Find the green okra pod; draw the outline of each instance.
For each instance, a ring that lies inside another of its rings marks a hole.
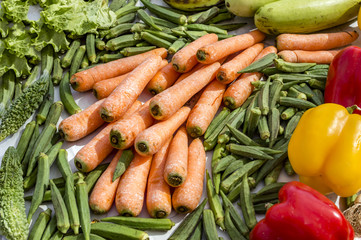
[[[36,183],[34,193],[35,196],[37,196],[36,198],[32,199],[27,218],[27,219],[29,223],[33,215],[42,202],[43,196],[49,184],[49,175],[50,169],[47,155],[43,153],[40,153],[38,161],[38,169]]]
[[[104,41],[99,38],[96,38],[95,41],[95,45],[98,50],[103,50],[105,49],[105,45],[106,45]]]
[[[125,0],[113,0],[109,6],[109,9],[115,12],[116,11],[125,5],[127,1]]]
[[[75,196],[73,175],[72,174],[66,176],[65,187],[64,201],[67,208],[68,213],[70,222],[70,226],[76,235],[77,234],[79,233],[80,222],[79,218],[79,214],[76,200]],[[60,157],[60,152],[59,154],[59,159]]]
[[[284,136],[287,139],[289,139],[291,136],[303,114],[303,112],[297,112],[289,121],[286,126]]]
[[[86,37],[86,54],[90,62],[95,63],[96,56],[95,45],[95,34],[91,33],[88,33]]]
[[[49,207],[48,209],[40,213],[31,230],[28,238],[30,240],[36,240],[41,239],[48,222],[49,222],[51,215],[52,210]]]
[[[315,97],[318,99],[316,104],[319,105],[321,104],[324,103],[324,96],[322,92],[323,91],[321,91],[318,89],[314,89],[312,90],[315,94]],[[319,102],[320,104],[318,104]]]
[[[270,132],[267,121],[267,117],[265,116],[261,116],[258,126],[258,130],[260,135],[260,137],[262,140],[266,140],[270,138]]]
[[[127,23],[131,23],[134,22],[134,21],[136,17],[136,13],[131,13],[127,14],[121,17],[117,18],[116,23],[115,21],[115,26],[119,24]]]
[[[307,81],[311,79],[311,77],[307,75],[303,74],[299,74],[281,73],[277,73],[279,74],[275,74],[271,76],[269,76],[273,79],[280,78],[282,79],[284,83],[287,83],[302,80]]]
[[[41,69],[40,70],[40,66],[36,65],[32,70],[31,73],[25,82],[23,86],[23,90],[27,88],[29,86],[35,81],[40,73]]]
[[[240,160],[236,160],[229,164],[223,173],[221,179],[224,180],[226,178],[235,171],[240,168],[245,164],[245,161]]]
[[[16,148],[19,158],[19,159],[21,163],[27,150],[33,134],[35,129],[36,123],[35,121],[32,121],[28,123],[25,128],[18,143]]]
[[[174,41],[170,47],[168,48],[168,52],[169,54],[173,54],[175,53],[184,47],[187,42],[188,41],[184,38],[179,38],[178,40]]]
[[[147,25],[152,28],[158,31],[162,31],[164,29],[155,24],[153,20],[143,9],[139,9],[137,12],[137,15],[139,18],[141,20]]]
[[[278,193],[272,193],[268,194],[265,194],[261,195],[251,194],[252,203],[254,204],[265,203],[276,200],[278,200]]]
[[[309,80],[308,84],[309,84],[311,88],[320,90],[324,91],[325,89],[326,83],[323,81],[318,80],[314,79],[310,79],[312,80]]]
[[[160,17],[169,21],[180,25],[184,25],[187,24],[187,18],[186,16],[169,10],[169,9],[161,7],[161,6],[153,4],[150,1],[146,0],[141,0],[141,1],[146,8],[151,12]]]
[[[115,51],[121,48],[127,47],[131,47],[140,42],[140,40],[135,40],[133,34],[126,34],[112,39],[107,42],[105,48],[108,50]]]
[[[130,56],[138,55],[139,54],[150,51],[156,48],[156,46],[144,46],[142,47],[128,47],[121,50],[123,51],[120,51],[121,54],[127,57]]]
[[[54,59],[53,72],[52,77],[52,81],[54,85],[59,85],[60,82],[62,78],[63,73],[63,69],[61,65],[61,61],[59,57],[58,57]]]
[[[80,70],[80,66],[83,58],[86,52],[86,47],[85,45],[81,45],[77,50],[75,54],[73,59],[72,60],[70,68],[70,76],[71,76],[76,73],[79,68]]]
[[[218,240],[218,235],[216,227],[215,220],[213,212],[209,209],[204,209],[203,212],[203,218],[202,216],[203,221],[203,225],[204,233],[206,237],[206,239],[211,240]]]
[[[259,196],[274,193],[278,193],[281,188],[282,187],[287,183],[285,182],[276,182],[267,185],[260,189],[256,194],[256,196]]]
[[[79,178],[76,184],[76,197],[77,205],[79,213],[80,221],[81,228],[83,232],[85,240],[89,240],[90,238],[90,223],[91,225],[90,216],[90,210],[88,200],[88,194],[87,185],[83,178]]]
[[[239,142],[248,146],[258,146],[259,144],[254,141],[249,137],[247,135],[240,131],[228,124],[227,125],[227,126],[231,133],[233,137],[235,137]]]
[[[50,108],[54,101],[54,89],[53,82],[51,81],[49,81],[48,92],[45,96],[41,105],[40,106],[36,117],[36,121],[38,125],[42,125],[46,120],[47,119]]]
[[[288,91],[288,92],[287,96],[299,99],[306,100],[307,100],[307,95],[299,91],[295,88],[293,86],[289,88]]]
[[[102,56],[101,56],[100,60],[105,63],[119,59],[123,58],[124,56],[123,54],[119,53],[115,54],[105,54]]]
[[[257,224],[257,221],[251,197],[250,190],[248,183],[247,175],[246,173],[243,177],[241,187],[240,199],[240,203],[244,219],[247,226],[251,229]]]
[[[287,175],[292,176],[296,174],[289,160],[287,159],[284,163],[284,167],[287,174]]]
[[[245,117],[243,127],[243,133],[246,133],[249,125],[249,121],[251,112],[251,109],[258,106],[258,100],[259,90],[254,96],[254,97],[251,101],[247,108],[245,115]]]
[[[41,238],[41,240],[49,240],[53,234],[54,234],[57,229],[56,217],[57,216],[53,215],[47,225],[45,229]],[[38,239],[40,239],[39,237]]]
[[[57,229],[64,234],[66,234],[70,226],[69,219],[69,217],[67,209],[61,193],[52,180],[50,180],[50,184],[52,201],[54,207],[57,223]]]
[[[179,39],[178,38],[178,37],[173,36],[173,35],[158,31],[146,29],[145,28],[144,32],[147,32],[162,39],[166,40],[170,42],[174,42]]]
[[[64,68],[66,68],[70,66],[77,50],[80,46],[81,45],[80,40],[74,40],[71,44],[69,49],[61,61],[61,66]]]
[[[134,24],[132,23],[123,23],[125,24],[120,24],[110,29],[105,37],[107,39],[111,39],[119,36],[126,33],[129,33]],[[92,63],[94,63],[93,61]]]
[[[264,179],[267,174],[271,172],[274,168],[284,161],[287,157],[287,150],[288,142],[287,140],[284,144],[279,147],[280,148],[285,148],[284,152],[279,154],[276,154],[273,161],[268,161],[259,169],[256,180],[256,184],[258,184],[260,181]]]
[[[152,19],[155,24],[158,25],[168,28],[174,28],[178,26],[178,25],[175,24],[171,22],[164,19],[159,18],[152,16],[151,17]]]
[[[303,72],[316,65],[316,63],[295,63],[287,62],[282,59],[278,59],[278,58],[273,60],[276,68],[284,72],[293,73],[299,73]]]
[[[67,156],[68,154],[66,150],[64,149],[60,149],[58,155],[56,162],[57,166],[63,177],[65,179],[68,177],[70,177],[72,182],[72,185],[74,185],[73,173],[69,164]]]
[[[328,69],[316,69],[312,70],[308,69],[309,70],[305,71],[305,74],[314,75],[322,75],[327,76],[328,74]]]
[[[15,85],[16,79],[15,72],[11,70],[9,70],[3,75],[2,80],[3,78],[1,89],[2,87],[2,96],[0,104],[0,117],[3,115],[10,104],[13,98],[15,91]]]
[[[209,33],[223,34],[227,35],[228,34],[227,30],[221,29],[217,27],[203,24],[189,24],[188,26],[187,24],[187,29],[190,30],[201,31],[205,31]]]
[[[254,62],[245,68],[238,72],[239,73],[244,73],[259,72],[263,70],[268,67],[272,66],[273,64],[274,59],[277,59],[278,57],[279,56],[275,53],[269,53],[269,54]]]
[[[161,219],[153,218],[129,217],[119,216],[115,216],[113,217],[107,217],[100,220],[103,222],[110,222],[124,226],[140,230],[146,230],[165,231],[169,230],[176,224],[170,219],[165,218]]]
[[[290,97],[280,97],[280,105],[291,107],[293,107],[301,109],[307,109],[312,108],[317,106],[311,102],[301,99],[294,98]]]
[[[187,240],[189,237],[193,232],[196,227],[197,223],[200,221],[203,211],[203,210],[208,200],[206,197],[198,206],[195,210],[186,216],[185,218],[180,224],[177,228],[168,239],[171,240]]]
[[[227,150],[237,155],[245,157],[258,159],[267,160],[271,160],[274,158],[263,151],[259,150],[260,149],[256,146],[247,146],[235,144],[232,143],[227,145]]]
[[[269,109],[276,107],[276,103],[278,102],[280,95],[280,93],[283,87],[283,82],[282,78],[274,78],[272,83],[270,87],[269,94]]]
[[[146,232],[125,226],[107,222],[97,222],[91,224],[91,233],[98,235],[107,239],[113,240],[122,239],[136,240],[139,239],[149,239],[149,237],[147,233]]]
[[[259,122],[260,116],[261,118],[262,113],[261,109],[258,107],[256,107],[251,109],[250,114],[247,131],[247,135],[252,136],[253,136],[255,131],[257,128]],[[268,109],[268,105],[267,103],[267,107]]]
[[[42,202],[42,203],[52,201],[51,190],[46,190],[43,197]],[[27,201],[33,201],[31,200],[35,197],[32,195],[30,195],[23,198]],[[64,195],[65,193],[65,189],[64,187],[60,187],[58,188],[61,194]]]
[[[42,49],[41,54],[41,67],[42,71],[47,70],[50,75],[51,73],[53,68],[54,54],[54,50],[52,45],[48,45]]]
[[[98,166],[85,177],[85,181],[87,188],[87,192],[90,193],[92,189],[103,172],[105,171],[109,164],[103,164]]]
[[[143,30],[148,28],[148,26],[142,23],[137,23],[133,24],[130,31],[133,33],[136,32],[142,32]]]
[[[204,135],[204,138],[207,139],[214,131],[220,123],[221,122],[225,120],[226,118],[230,113],[230,112],[229,108],[223,108],[221,112],[214,118],[208,127]]]
[[[271,76],[276,74],[283,73],[283,72],[274,67],[268,67],[264,68],[262,71],[261,69],[261,73],[265,74],[267,76]]]
[[[212,168],[212,173],[218,173],[223,171],[233,162],[237,160],[236,157],[232,156],[233,155],[228,155],[228,156],[221,158],[217,163],[214,168],[213,170]]]
[[[236,129],[237,129],[242,125],[244,121],[244,117],[246,112],[244,108],[243,110],[242,107],[237,114],[227,123],[225,129],[224,127],[220,133],[219,133],[217,141],[219,143],[228,143],[230,140],[232,134],[228,126],[232,127]],[[235,109],[234,111],[236,111]]]
[[[218,164],[222,157],[225,151],[225,144],[217,144],[214,150],[212,157],[211,165],[212,171],[212,176],[216,193],[218,194],[219,192],[221,177],[220,173],[215,173],[214,170],[217,164]]]
[[[83,110],[76,104],[76,103],[72,95],[70,87],[70,79],[69,72],[66,72],[64,75],[59,87],[59,92],[60,98],[63,104],[66,111],[71,115],[75,114]]]
[[[63,240],[83,240],[84,238],[84,234],[80,233],[81,234],[73,235],[68,235],[63,238]],[[100,236],[94,234],[90,234],[90,239],[93,240],[106,240],[106,239]]]
[[[50,239],[51,240],[62,240],[63,239],[63,235],[65,234],[61,233],[59,230],[55,232]]]
[[[206,187],[208,199],[209,204],[212,211],[213,212],[216,224],[222,228],[224,230],[225,230],[224,221],[224,213],[219,197],[216,193],[213,185],[212,180],[209,175],[208,170],[206,170]]]
[[[219,8],[215,6],[214,6],[203,12],[197,17],[194,19],[190,18],[191,16],[188,17],[188,22],[189,24],[194,23],[202,24],[208,22],[210,20],[214,19],[215,17],[219,12]],[[189,21],[190,20],[192,21]]]
[[[173,43],[166,40],[149,33],[150,32],[142,32],[141,34],[141,38],[146,41],[158,47],[164,48],[168,49],[172,44]]]
[[[86,68],[89,66],[89,60],[87,56],[88,55],[84,55],[83,59],[81,63],[81,69]]]
[[[238,230],[234,224],[232,220],[230,215],[230,211],[229,207],[226,207],[225,210],[225,224],[227,233],[231,239],[232,240],[241,240],[246,239]]]
[[[268,118],[268,124],[270,131],[270,138],[269,147],[272,147],[274,144],[277,138],[279,132],[280,122],[280,114],[278,109],[276,108],[272,108],[270,112],[270,114]]]
[[[202,239],[202,235],[203,231],[202,221],[199,221],[199,222],[194,230],[193,234],[189,237],[189,240],[200,240]]]
[[[124,150],[121,155],[120,159],[119,159],[116,167],[114,172],[112,180],[113,182],[123,174],[126,170],[130,164],[134,157],[132,150]]]
[[[137,12],[138,10],[143,8],[143,7],[131,5],[127,4],[127,5],[119,9],[115,12],[117,19],[118,19],[129,14]]]
[[[292,118],[297,112],[297,108],[292,107],[288,107],[288,108],[284,110],[281,114],[281,119],[284,120],[288,120]]]

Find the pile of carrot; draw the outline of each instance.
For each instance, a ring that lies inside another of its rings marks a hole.
[[[107,122],[109,123],[87,144],[75,156],[75,165],[81,172],[89,172],[98,166],[114,149],[118,151],[108,168],[99,179],[90,198],[89,204],[94,211],[102,213],[107,212],[114,202],[119,213],[125,216],[138,216],[142,210],[144,199],[148,211],[151,217],[162,218],[169,216],[172,208],[181,213],[193,211],[199,204],[203,190],[206,158],[204,147],[199,137],[203,136],[222,103],[231,108],[236,108],[242,105],[252,93],[254,87],[251,83],[262,78],[262,73],[237,73],[269,53],[277,53],[287,61],[304,62],[329,63],[336,52],[328,50],[349,44],[358,38],[357,32],[305,35],[283,34],[277,37],[277,48],[272,46],[264,48],[262,42],[266,36],[261,32],[257,30],[219,41],[216,34],[208,34],[199,38],[176,53],[170,62],[164,60],[167,54],[166,50],[161,48],[145,53],[100,65],[73,75],[71,81],[74,90],[82,92],[92,90],[98,101],[88,108],[64,120],[58,129],[66,141],[75,141],[88,135]],[[122,152],[130,148],[135,156],[129,165],[122,163]],[[155,96],[142,105],[137,99],[145,89]],[[122,164],[123,173],[115,180],[113,176]],[[189,143],[188,135],[195,139]]]

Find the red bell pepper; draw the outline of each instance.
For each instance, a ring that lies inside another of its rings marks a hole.
[[[341,212],[333,202],[323,195],[305,184],[294,181],[283,186],[279,192],[279,197],[280,203],[272,206],[267,212],[265,218],[258,223],[252,231],[250,235],[250,240],[339,240],[354,240],[354,232],[349,222],[346,220]]]
[[[324,96],[326,103],[335,103],[348,107],[355,105],[361,108],[361,91],[360,93],[361,85],[361,48],[355,46],[351,46],[344,49],[337,54],[330,65]],[[361,114],[361,110],[355,110],[354,113]]]

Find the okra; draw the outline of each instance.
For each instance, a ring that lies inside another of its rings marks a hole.
[[[287,159],[284,163],[284,167],[287,175],[290,176],[291,176],[295,175],[295,172],[289,160]]]
[[[246,224],[251,230],[257,224],[257,220],[255,214],[255,213],[252,202],[249,185],[248,184],[247,174],[245,174],[242,181],[241,188],[240,199],[240,203],[243,215]]]
[[[146,0],[141,0],[141,1],[143,4],[149,11],[162,18],[177,24],[183,25],[187,24],[187,18],[185,15],[179,14],[162,7],[158,5],[152,4],[150,1]]]
[[[141,34],[141,38],[146,41],[156,46],[161,48],[165,48],[168,49],[172,44],[172,42],[170,42],[164,39],[158,37],[154,35],[149,33],[150,32],[142,32]]]
[[[173,23],[163,19],[152,16],[151,17],[152,19],[156,25],[158,25],[168,28],[173,28],[177,27],[177,25]]]
[[[161,31],[164,29],[155,24],[153,20],[143,9],[139,9],[137,12],[137,15],[139,18],[141,20],[147,25],[152,28],[156,30]]]
[[[3,78],[2,85],[2,98],[0,104],[0,117],[3,115],[10,104],[13,98],[15,90],[15,83],[16,79],[15,72],[11,70],[9,70],[3,75],[2,80]]]
[[[204,209],[203,212],[203,227],[206,238],[206,239],[211,240],[218,240],[218,235],[217,231],[214,217],[213,212],[209,209]]]
[[[52,210],[48,208],[48,209],[40,213],[29,234],[29,240],[34,240],[41,239],[48,222],[49,222],[51,215]]]
[[[53,66],[54,56],[54,50],[52,45],[48,45],[42,49],[41,54],[41,67],[42,71],[47,70],[49,74],[51,74]]]
[[[120,51],[120,53],[127,57],[130,56],[138,55],[139,54],[150,51],[156,48],[156,46],[144,46],[142,47],[130,47],[122,49],[122,51]]]
[[[274,67],[268,67],[264,68],[262,71],[261,69],[261,73],[266,74],[264,75],[270,76],[281,73],[283,73],[283,72]]]
[[[231,132],[228,126],[230,126],[236,129],[238,129],[242,124],[244,120],[245,112],[246,112],[244,108],[243,110],[242,107],[238,114],[227,123],[226,127],[222,129],[218,136],[218,143],[228,143],[230,140],[231,136]]]
[[[224,193],[228,193],[231,188],[239,183],[244,175],[251,174],[261,167],[264,162],[263,160],[255,160],[248,163],[247,163],[241,168],[232,173],[232,174],[222,181],[221,185],[221,189]]]
[[[353,195],[346,198],[346,207],[349,208],[353,206],[358,195],[357,193]]]
[[[316,63],[295,63],[287,62],[282,59],[274,59],[274,63],[276,68],[284,72],[295,73],[299,73],[303,72],[316,65]]]
[[[171,240],[187,240],[192,233],[196,227],[197,223],[200,221],[203,210],[208,200],[206,197],[198,206],[195,210],[186,216],[184,219],[177,228],[168,239]]]
[[[132,27],[135,24],[131,23],[123,23],[125,24],[120,24],[113,28],[109,29],[108,34],[104,37],[107,39],[109,39],[117,37],[123,34],[128,33],[130,32]]]
[[[316,104],[319,103],[321,103],[317,105],[319,105],[323,103],[324,103],[324,96],[322,92],[318,89],[313,89],[312,91],[314,92],[316,97],[318,100]]]
[[[98,50],[103,50],[105,49],[105,45],[106,45],[104,41],[98,38],[96,38],[95,41],[95,45]]]
[[[76,201],[74,187],[74,181],[72,173],[71,175],[66,175],[64,201],[67,208],[68,213],[70,222],[70,226],[76,235],[77,234],[79,233],[80,222],[79,218],[79,214]],[[60,157],[60,152],[59,154],[59,159]]]
[[[64,234],[67,232],[70,226],[69,219],[69,217],[67,209],[61,193],[52,180],[50,180],[50,184],[52,201],[54,208],[57,221],[57,229]]]
[[[274,158],[263,151],[259,150],[259,147],[255,146],[247,146],[235,144],[232,144],[232,143],[227,145],[227,150],[237,155],[245,157],[258,159],[267,160],[271,160]]]
[[[51,106],[54,100],[54,89],[53,82],[51,81],[49,81],[48,91],[44,98],[42,103],[39,108],[36,118],[36,121],[38,125],[42,125],[45,121],[46,120]]]
[[[74,40],[71,44],[69,49],[61,61],[61,66],[64,68],[66,68],[70,66],[74,57],[76,52],[80,46],[80,40]]]
[[[267,210],[272,206],[277,203],[278,203],[278,198],[277,200],[273,200],[269,202],[265,203],[254,204],[253,206],[255,211],[255,213],[260,214],[266,214]]]
[[[69,72],[66,72],[64,75],[59,87],[59,92],[60,98],[63,104],[66,111],[71,115],[75,114],[83,110],[76,104],[76,103],[72,95],[70,87],[70,79]]]
[[[233,189],[228,193],[227,197],[232,203],[236,201],[236,200],[240,198],[239,197],[241,189],[241,182],[238,183],[238,184],[231,188]]]
[[[236,157],[232,156],[233,155],[228,155],[228,156],[221,158],[217,163],[212,171],[213,174],[218,173],[223,171],[233,162],[237,160]]]
[[[70,76],[71,76],[76,73],[79,68],[80,70],[80,66],[83,58],[86,52],[86,47],[87,46],[83,45],[79,47],[76,52],[73,59],[72,60],[70,68]]]
[[[193,233],[189,238],[189,240],[200,240],[202,239],[202,235],[203,231],[202,221],[199,221],[199,222]]]
[[[276,154],[282,153],[282,151],[280,150],[274,149],[267,147],[257,146],[253,146],[253,148],[261,151],[267,154],[273,155]]]
[[[115,170],[113,176],[112,180],[113,182],[123,174],[128,167],[130,163],[133,159],[134,158],[134,154],[133,154],[132,150],[124,150],[121,155],[120,159],[119,159]]]
[[[297,112],[297,108],[291,107],[289,107],[281,113],[281,119],[284,120],[288,120],[292,118]]]
[[[147,25],[146,25],[142,23],[136,23],[135,25],[134,23],[130,30],[132,33],[137,32],[141,32],[145,29],[147,29]]]
[[[148,42],[144,41],[142,42],[141,42],[137,44],[136,43],[136,47],[142,47],[151,46]]]
[[[308,83],[310,86],[311,87],[315,89],[318,89],[324,91],[325,89],[325,85],[327,84],[323,81],[320,81],[315,79],[311,79]]]
[[[268,119],[268,124],[270,131],[270,136],[269,147],[272,147],[274,144],[277,138],[279,132],[280,122],[280,114],[278,109],[276,108],[272,108]]]
[[[147,233],[143,231],[127,227],[127,226],[120,225],[107,222],[97,222],[91,224],[91,233],[98,235],[107,239],[114,240],[122,239],[137,240],[144,240],[149,239],[149,237]]]
[[[283,73],[279,73],[271,76],[272,79],[280,78],[282,79],[284,83],[292,82],[302,80],[309,80],[312,78],[304,74],[295,74]]]
[[[227,30],[222,29],[217,27],[203,24],[189,24],[188,26],[187,24],[187,29],[190,30],[201,31],[205,31],[209,33],[223,34],[227,35],[228,34]]]
[[[54,85],[59,85],[60,82],[62,78],[63,73],[63,69],[61,65],[61,61],[58,57],[54,59],[53,72],[52,77],[52,81]]]
[[[220,202],[219,196],[216,193],[213,185],[212,180],[209,175],[208,170],[206,172],[206,187],[208,199],[209,204],[212,211],[214,215],[216,224],[222,228],[224,230],[225,230],[224,221],[224,214],[221,203]]]
[[[109,6],[109,9],[115,12],[116,11],[125,5],[127,1],[125,0],[113,0]]]
[[[208,127],[204,135],[204,138],[207,139],[214,131],[221,122],[223,122],[230,113],[230,110],[227,108],[223,108],[221,112],[214,118]]]
[[[109,164],[103,164],[98,166],[86,176],[84,181],[85,181],[87,188],[87,192],[90,193],[95,184],[103,172],[105,171]]]
[[[47,155],[43,153],[40,153],[38,161],[38,169],[36,183],[34,193],[34,195],[38,197],[32,199],[27,219],[29,223],[33,215],[41,203],[44,195],[44,193],[47,188],[49,184],[49,175],[50,169]]]
[[[119,59],[124,58],[124,55],[121,53],[117,53],[119,54],[104,54],[104,55],[100,57],[100,60],[104,63],[105,63]]]
[[[233,137],[234,137],[241,143],[248,146],[255,146],[260,145],[255,142],[249,137],[247,135],[240,131],[228,124],[225,126],[227,126],[231,133]]]
[[[81,228],[83,232],[85,240],[89,240],[90,238],[89,233],[90,235],[90,223],[91,225],[90,218],[90,212],[88,200],[88,190],[87,185],[83,178],[79,178],[76,184],[76,197],[77,205],[79,213],[80,221]]]
[[[221,159],[225,151],[225,144],[217,144],[213,152],[211,164],[213,181],[214,182],[215,190],[217,194],[219,193],[219,189],[221,178],[220,174],[213,171]]]
[[[248,106],[246,111],[245,116],[243,127],[243,133],[247,133],[246,132],[248,128],[250,115],[251,113],[251,109],[257,106],[258,104],[258,98],[259,92],[257,92],[254,96],[254,97]]]
[[[271,201],[278,200],[278,192],[274,193],[259,195],[254,194],[250,195],[252,196],[252,202],[253,204],[266,203]]]
[[[184,31],[185,35],[192,41],[194,41],[203,36],[209,34],[205,31]]]
[[[223,13],[221,14],[220,14],[207,23],[208,24],[210,24],[212,26],[219,27],[217,28],[223,29],[229,31],[233,31],[238,29],[246,25],[248,24],[244,22],[231,23],[225,24],[214,24],[217,23],[217,18],[219,19],[224,16],[225,17],[229,17],[234,18],[234,15],[230,13]],[[216,21],[213,21],[214,20]]]
[[[307,98],[306,94],[303,93],[299,91],[295,88],[293,86],[288,89],[288,93],[287,96],[299,99],[306,100],[307,100]]]
[[[54,234],[57,229],[57,226],[56,217],[57,216],[53,215],[47,225],[45,229],[41,238],[41,240],[49,240],[53,234]]]
[[[301,109],[307,109],[312,108],[317,106],[313,103],[306,100],[299,99],[290,97],[280,97],[280,105],[291,107],[293,107]]]
[[[262,140],[266,140],[270,138],[270,133],[267,121],[267,117],[265,116],[261,116],[258,126],[258,130],[260,135],[260,137]]]
[[[225,210],[225,224],[227,233],[231,239],[232,240],[241,240],[246,239],[238,230],[234,224],[232,220],[230,215],[230,211],[229,207],[226,207]]]
[[[203,12],[198,16],[193,15],[191,16],[195,16],[193,18],[190,16],[188,16],[188,24],[194,23],[198,23],[200,24],[208,22],[208,21],[213,19],[219,12],[219,8],[214,6],[214,7],[211,8]]]
[[[25,89],[33,83],[37,78],[40,73],[41,70],[39,65],[35,65],[37,66],[34,66],[32,70],[30,75],[28,77],[23,86],[23,90]]]
[[[88,58],[90,62],[95,63],[96,56],[95,47],[95,34],[91,33],[88,33],[86,36],[86,55]],[[83,57],[82,58],[83,60]]]
[[[165,219],[155,219],[149,218],[133,217],[116,216],[112,217],[109,217],[101,219],[102,222],[110,222],[124,226],[140,230],[147,230],[162,231],[166,231],[171,229],[175,224],[171,219],[163,218]]]
[[[88,55],[84,55],[83,59],[81,63],[81,69],[87,68],[89,65],[89,60],[87,56]],[[78,69],[77,73],[79,71]]]
[[[182,38],[177,39],[179,40],[174,41],[170,47],[168,49],[169,54],[173,54],[175,53],[184,47],[187,42],[186,39]]]
[[[303,112],[297,112],[290,120],[287,124],[285,130],[284,137],[287,139],[289,139],[291,136],[303,114]]]
[[[51,240],[62,240],[63,239],[63,235],[65,234],[61,233],[59,230],[55,232],[50,239]]]
[[[21,163],[27,150],[33,134],[35,129],[36,123],[35,121],[32,121],[28,123],[25,128],[18,143],[16,148],[20,161]]]
[[[67,158],[67,151],[64,149],[60,149],[58,155],[58,157],[56,162],[57,166],[63,177],[65,179],[68,177],[70,177],[73,183],[71,184],[74,185],[74,181],[72,171]]]
[[[320,75],[327,76],[328,74],[328,69],[320,69],[310,70],[310,69],[307,71],[305,71],[305,74],[312,75]]]
[[[131,5],[127,4],[127,5],[119,9],[115,12],[117,19],[124,16],[128,15],[128,14],[137,12],[138,10],[143,8],[143,7]]]
[[[259,72],[263,70],[268,67],[272,66],[273,64],[274,59],[277,59],[278,57],[279,56],[275,53],[269,53],[269,54],[254,62],[247,67],[238,72],[239,73],[244,73]]]
[[[133,34],[126,34],[110,40],[107,42],[105,48],[108,50],[115,51],[121,48],[127,47],[131,47],[140,42],[139,40],[135,40]]]
[[[269,109],[276,107],[276,104],[279,99],[281,90],[282,90],[283,86],[283,82],[282,78],[274,78],[272,84],[270,87],[269,94]]]
[[[63,238],[63,240],[83,240],[84,238],[84,234],[80,233],[82,234],[72,235],[68,235]],[[89,235],[91,240],[106,240],[106,239],[100,236],[93,234],[91,234]]]
[[[56,126],[60,117],[61,114],[64,107],[63,103],[60,101],[56,101],[58,102],[55,102],[51,105],[48,116],[44,125],[44,129],[45,128],[51,124],[55,125]]]
[[[249,136],[253,136],[255,131],[257,128],[259,122],[260,116],[261,118],[262,113],[260,109],[261,108],[256,107],[254,108],[252,108],[250,112],[250,115],[248,123],[247,133]],[[268,107],[268,102],[267,104],[267,109]]]
[[[282,86],[282,91],[288,90],[290,88],[298,84],[304,83],[310,81],[307,79],[299,79],[301,80],[297,80],[289,82],[284,83],[283,88]]]
[[[178,40],[178,38],[170,34],[165,33],[163,32],[157,31],[146,29],[145,28],[144,32],[147,32],[155,36],[168,41],[173,43],[174,42],[177,40]]]
[[[221,179],[223,180],[229,176],[231,174],[238,169],[239,169],[244,166],[245,162],[244,164],[245,161],[241,160],[236,160],[229,164],[223,173]]]
[[[117,18],[117,20],[115,22],[115,26],[121,24],[126,23],[130,23],[134,22],[134,21],[136,17],[136,13],[131,13],[127,14],[121,17]]]
[[[51,190],[46,190],[43,197],[42,202],[42,203],[52,201]],[[32,200],[34,197],[34,195],[30,195],[23,198],[27,201],[32,201]],[[64,195],[65,191],[64,187],[60,187],[58,188],[61,194]]]

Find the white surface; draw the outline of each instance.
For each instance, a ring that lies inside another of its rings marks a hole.
[[[77,170],[74,164],[73,158],[78,151],[98,133],[101,129],[98,130],[85,138],[75,142],[65,142],[62,147],[68,151],[68,156],[71,167],[74,173]],[[174,210],[170,215],[170,217],[176,224],[169,232],[155,232],[147,231],[149,234],[151,239],[161,240],[162,239],[167,239],[176,228],[185,216],[186,215],[178,214]],[[81,93],[73,92],[75,100],[82,109],[84,109],[94,103],[96,99],[91,92]],[[6,150],[10,146],[17,146],[17,143],[25,126],[25,124],[18,132],[0,143],[0,158],[1,160]],[[236,20],[243,20],[248,23],[246,26],[234,32],[230,32],[233,34],[239,34],[247,32],[252,29],[255,28],[253,24],[252,18],[245,19],[236,18]],[[107,214],[101,215],[96,215],[92,214],[92,219],[100,219],[109,216],[114,216],[118,215],[114,205],[113,208]],[[290,178],[283,171],[278,181],[287,181],[298,180],[297,176]],[[50,177],[54,178],[62,176],[54,164],[51,169]],[[29,17],[31,19],[37,19],[39,15],[36,7],[32,7]],[[34,215],[33,219],[36,219],[39,213],[48,207],[52,208],[52,204],[50,202],[49,204],[41,206]],[[143,102],[147,100],[152,96],[145,91],[139,98]],[[211,171],[210,164],[212,152],[208,152],[207,155],[207,164],[206,164],[208,171]],[[269,36],[265,41],[266,45],[274,45],[274,38]],[[334,31],[348,29],[348,24],[331,30],[328,31]],[[143,210],[140,217],[149,217],[144,204]],[[230,239],[226,233],[219,230],[219,235],[225,239]],[[60,100],[59,96],[58,87],[55,87],[55,101]],[[59,123],[69,115],[64,110],[60,118]],[[355,21],[350,27],[361,33]],[[165,4],[160,0],[153,0],[152,2],[159,4]],[[205,184],[204,184],[202,200],[206,195]],[[353,45],[361,46],[361,38]],[[109,162],[114,154],[113,152],[105,161]],[[27,211],[31,203],[27,202],[26,205]],[[263,215],[256,216],[259,220],[263,218]],[[235,204],[236,208],[241,212],[239,205]],[[29,191],[24,195],[30,195],[33,191]],[[330,198],[336,201],[336,197],[335,195]],[[256,189],[256,192],[261,186],[260,184]],[[27,122],[31,121],[33,117],[27,121]],[[2,239],[6,239],[3,236]]]

